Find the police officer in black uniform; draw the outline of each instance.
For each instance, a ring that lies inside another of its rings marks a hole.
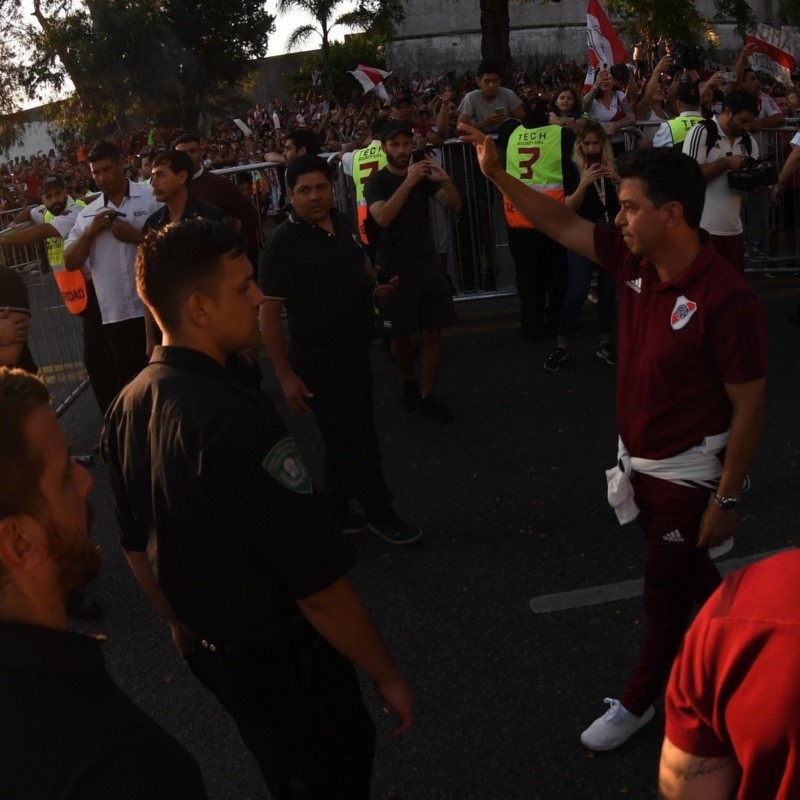
[[[410,544],[421,538],[421,530],[396,515],[381,467],[381,453],[373,419],[372,376],[368,347],[375,330],[374,294],[389,296],[400,281],[396,276],[376,286],[376,275],[349,219],[333,205],[332,171],[325,159],[308,154],[292,161],[285,174],[292,210],[287,220],[281,224],[260,257],[259,283],[267,298],[260,309],[261,334],[287,402],[297,413],[308,414],[312,410],[325,443],[325,494],[343,532],[370,531],[392,544]],[[292,347],[287,358],[282,321],[284,304],[287,310]],[[367,518],[350,510],[350,497],[356,497]]]
[[[137,289],[164,332],[163,346],[156,348],[149,365],[122,391],[107,415],[101,448],[110,471],[123,548],[136,577],[171,629],[173,639],[193,672],[231,713],[275,800],[294,798],[368,798],[375,729],[362,701],[353,662],[372,678],[384,699],[400,716],[397,734],[413,725],[413,698],[345,573],[355,560],[325,506],[316,496],[300,453],[268,398],[238,382],[224,366],[231,354],[258,342],[257,311],[264,298],[256,287],[241,239],[228,225],[199,219],[174,223],[147,236],[137,258]],[[157,581],[145,550],[152,531],[157,545]]]

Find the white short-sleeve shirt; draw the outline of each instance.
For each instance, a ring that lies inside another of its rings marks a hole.
[[[103,323],[109,324],[144,316],[143,304],[136,293],[134,267],[138,244],[119,241],[110,230],[101,232],[92,243],[86,265],[90,271],[97,295]],[[80,238],[91,223],[95,215],[106,209],[116,210],[125,214],[124,221],[141,230],[148,217],[163,205],[154,199],[149,187],[128,180],[128,192],[120,205],[116,206],[102,194],[79,213],[78,218],[65,244],[65,249]]]

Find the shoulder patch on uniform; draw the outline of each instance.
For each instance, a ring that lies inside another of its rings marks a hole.
[[[671,327],[675,330],[680,330],[688,323],[697,310],[697,304],[682,295],[676,301],[675,305],[671,314],[670,321]]]
[[[302,494],[311,494],[313,490],[311,479],[295,441],[293,437],[287,436],[274,445],[262,462],[262,467],[279,483],[291,491]]]

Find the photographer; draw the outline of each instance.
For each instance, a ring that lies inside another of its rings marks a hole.
[[[734,91],[725,98],[723,112],[691,129],[683,145],[683,152],[697,161],[707,182],[706,200],[700,226],[711,234],[716,250],[740,272],[744,273],[744,239],[740,213],[742,194],[739,190],[730,188],[727,173],[741,171],[748,163],[748,157],[759,158],[758,146],[749,133],[749,129],[758,112],[758,106],[754,97],[743,91]]]

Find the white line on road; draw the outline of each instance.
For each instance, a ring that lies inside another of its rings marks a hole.
[[[556,611],[562,611],[632,598],[642,594],[643,579],[626,581],[578,590],[533,597],[530,602],[531,610],[535,613],[548,613]],[[783,548],[778,550],[761,553],[739,559],[727,560],[718,564],[721,574],[725,575],[747,565],[792,548]]]

